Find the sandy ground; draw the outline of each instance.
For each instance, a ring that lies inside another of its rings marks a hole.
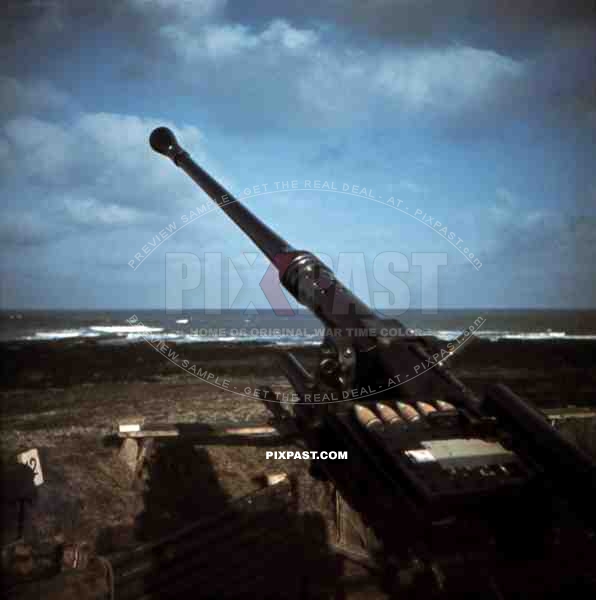
[[[263,474],[284,471],[290,475],[302,511],[323,515],[327,539],[335,542],[334,495],[330,485],[310,477],[308,461],[266,460],[264,446],[197,446],[183,441],[158,444],[140,477],[134,480],[119,456],[119,447],[112,438],[119,421],[141,416],[150,421],[177,423],[255,422],[271,416],[261,403],[215,387],[181,372],[147,346],[125,347],[96,346],[90,343],[79,345],[59,344],[11,344],[0,347],[2,362],[2,382],[0,386],[2,457],[11,461],[17,452],[38,447],[46,483],[38,488],[39,496],[31,511],[27,534],[29,541],[40,544],[60,534],[69,542],[87,541],[98,553],[107,553],[158,534],[190,518],[195,519],[221,509],[229,501],[261,488]],[[541,407],[595,405],[596,375],[592,360],[594,345],[582,344],[494,344],[477,342],[452,360],[455,372],[478,391],[490,382],[502,381]],[[271,386],[276,391],[289,391],[289,386],[276,367],[279,350],[258,348],[187,348],[183,349],[191,359],[214,369],[221,378],[228,377],[237,388]],[[579,438],[594,440],[593,429],[579,434]],[[313,361],[314,351],[303,350],[303,359]]]

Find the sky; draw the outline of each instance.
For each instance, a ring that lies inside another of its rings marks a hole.
[[[177,289],[184,309],[269,307],[260,283],[269,265],[253,244],[217,209],[181,227],[206,197],[188,177],[147,145],[150,132],[159,125],[169,126],[196,161],[295,247],[320,253],[356,293],[376,308],[596,308],[596,12],[591,1],[392,0],[295,2],[211,0],[7,0],[0,9],[0,233],[1,309],[94,309],[163,308],[169,301],[168,291]],[[439,265],[433,272],[419,265],[424,259]]]

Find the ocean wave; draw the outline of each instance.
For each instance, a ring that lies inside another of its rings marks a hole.
[[[323,337],[317,332],[311,333],[262,335],[250,334],[234,335],[229,333],[208,335],[178,331],[166,330],[162,327],[151,327],[143,325],[116,325],[102,326],[96,325],[84,328],[36,331],[32,334],[10,338],[15,340],[36,341],[81,340],[99,338],[103,344],[115,343],[119,345],[124,343],[151,342],[174,342],[178,344],[208,343],[304,346],[320,345]],[[474,337],[494,342],[503,340],[540,341],[560,340],[569,341],[585,341],[596,340],[596,334],[569,334],[563,331],[531,331],[523,332],[507,330],[481,330],[472,332]],[[416,329],[414,335],[430,336],[444,342],[449,342],[462,337],[467,330],[447,329]]]
[[[55,341],[65,339],[72,339],[82,337],[99,337],[100,333],[96,333],[78,330],[60,330],[58,331],[43,331],[37,332],[32,336],[25,336],[21,339],[32,341]]]
[[[164,333],[162,329],[161,332],[155,333],[150,331],[140,332],[132,332],[125,335],[126,339],[131,340],[147,340],[152,342],[159,341],[175,340],[179,340],[183,339],[184,335],[177,333]]]
[[[164,329],[160,327],[150,327],[143,325],[117,325],[115,326],[92,326],[88,328],[95,332],[111,334],[148,333],[164,332]]]

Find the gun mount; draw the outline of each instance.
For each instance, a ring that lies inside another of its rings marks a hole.
[[[249,211],[246,207],[192,160],[169,129],[161,127],[151,132],[151,148],[167,157],[188,174],[266,255],[279,272],[280,282],[297,301],[312,311],[330,331],[323,341],[317,370],[309,372],[291,352],[286,355],[285,373],[302,401],[292,408],[298,426],[311,450],[348,450],[348,461],[328,461],[318,465],[350,504],[361,514],[364,523],[382,543],[384,555],[406,562],[416,556],[447,571],[455,566],[453,556],[474,556],[496,565],[504,556],[530,559],[548,548],[555,556],[553,532],[558,528],[556,514],[561,502],[570,505],[587,527],[595,527],[596,469],[589,458],[555,431],[544,417],[503,386],[497,385],[482,399],[466,387],[445,365],[445,350],[432,338],[411,335],[400,321],[380,318],[335,277],[332,271],[310,252],[295,249]],[[406,332],[398,337],[381,334],[387,330]],[[327,401],[309,400],[317,395]],[[419,377],[420,364],[427,364]]]

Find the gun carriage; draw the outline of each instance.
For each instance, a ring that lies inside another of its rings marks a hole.
[[[410,335],[380,335],[384,331],[408,332],[400,321],[381,318],[344,286],[324,263],[308,251],[295,249],[267,226],[190,158],[169,129],[161,127],[151,133],[150,146],[188,174],[264,253],[278,271],[281,284],[301,304],[311,310],[331,332],[322,343],[317,367],[310,372],[291,352],[286,355],[283,368],[301,401],[292,405],[292,415],[310,450],[348,450],[348,460],[319,462],[316,469],[333,482],[350,506],[359,514],[369,537],[369,548],[378,549],[378,559],[394,574],[407,572],[407,566],[423,565],[418,572],[429,575],[438,594],[446,584],[445,573],[482,577],[494,567],[514,579],[529,577],[537,556],[556,557],[562,542],[556,533],[561,527],[561,514],[580,518],[574,532],[595,527],[596,471],[591,459],[553,430],[546,418],[503,385],[494,385],[480,398],[452,374],[443,359],[445,350],[432,338]],[[316,394],[331,401],[307,402]],[[352,396],[352,390],[367,390],[362,398]],[[432,366],[416,377],[422,362]]]

